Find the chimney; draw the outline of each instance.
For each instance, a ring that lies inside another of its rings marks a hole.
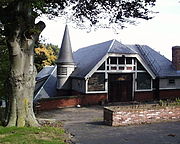
[[[172,49],[172,63],[174,67],[175,67],[177,71],[180,71],[180,46],[173,46]]]

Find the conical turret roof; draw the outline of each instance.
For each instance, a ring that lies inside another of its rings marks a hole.
[[[56,62],[56,63],[67,64],[74,64],[73,56],[72,53],[72,49],[70,39],[69,33],[68,26],[66,25],[63,38],[59,54],[58,59]]]

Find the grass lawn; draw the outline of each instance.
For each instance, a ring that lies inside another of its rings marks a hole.
[[[16,127],[4,127],[0,126],[0,144],[67,144],[66,142],[67,136],[62,128],[48,127],[24,127],[20,128]]]

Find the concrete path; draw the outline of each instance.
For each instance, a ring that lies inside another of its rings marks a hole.
[[[68,132],[72,134],[73,137],[72,140],[75,144],[180,144],[180,121],[178,122],[167,122],[155,124],[140,125],[123,127],[112,127],[104,125],[103,120],[103,107],[97,106],[91,106],[93,107],[73,108],[69,108],[54,110],[52,111],[42,112],[36,117],[43,118],[49,118],[59,120],[63,122],[65,128]]]

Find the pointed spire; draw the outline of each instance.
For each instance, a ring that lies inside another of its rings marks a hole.
[[[56,62],[56,63],[69,64],[74,64],[74,62],[73,58],[71,45],[69,33],[68,26],[66,25],[63,38],[59,54],[58,58]]]

